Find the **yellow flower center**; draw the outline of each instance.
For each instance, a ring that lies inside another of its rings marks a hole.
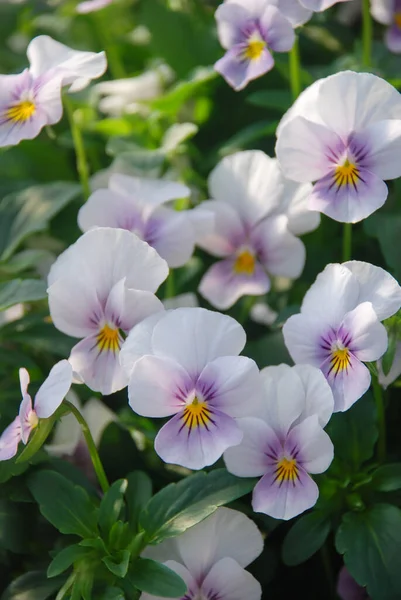
[[[360,178],[359,171],[355,164],[352,163],[351,164],[347,158],[342,166],[337,166],[335,170],[334,179],[336,184],[340,187],[345,185],[349,186],[351,185],[356,188],[356,184]]]
[[[333,348],[331,355],[331,370],[336,374],[343,371],[343,370],[347,370],[350,363],[350,353],[347,347],[340,347],[336,346],[338,347]]]
[[[247,46],[245,50],[245,57],[250,60],[257,60],[262,56],[263,51],[266,47],[266,42],[260,39],[256,38],[251,38],[248,42]]]
[[[237,255],[234,266],[234,272],[238,274],[242,274],[251,275],[255,272],[255,258],[247,249]]]
[[[283,457],[277,464],[275,475],[276,475],[275,480],[281,483],[285,481],[290,481],[294,483],[298,478],[298,468],[296,459],[290,459]]]
[[[116,328],[112,328],[106,324],[100,331],[97,337],[97,346],[101,352],[106,351],[110,351],[114,353],[118,352],[121,346],[122,338],[118,329]]]
[[[36,112],[36,106],[32,101],[26,100],[18,103],[14,105],[7,110],[5,114],[6,118],[16,123],[25,122],[29,120]]]
[[[201,401],[195,396],[192,402],[185,407],[182,418],[185,426],[187,426],[190,430],[195,427],[200,427],[204,426],[207,430],[209,424],[212,420],[210,416],[210,411],[207,406],[207,403]]]
[[[396,12],[394,15],[394,21],[396,25],[400,28],[401,28],[401,12]]]

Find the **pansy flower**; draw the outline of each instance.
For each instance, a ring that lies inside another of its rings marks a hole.
[[[76,11],[81,14],[86,14],[98,11],[102,9],[111,4],[114,0],[88,0],[79,3],[76,8]]]
[[[263,549],[263,539],[255,524],[242,513],[228,508],[223,507],[217,509],[212,515],[175,538],[171,538],[155,546],[149,546],[144,553],[145,556],[161,562],[181,576],[187,586],[187,592],[180,600],[260,600],[262,592],[260,585],[254,577],[244,569],[260,555]],[[139,600],[163,600],[160,598],[143,592]]]
[[[319,223],[319,215],[305,208],[305,201],[311,189],[309,184],[299,185],[284,178],[276,160],[257,150],[240,152],[224,158],[212,172],[209,178],[209,190],[213,200],[202,203],[194,212],[209,211],[215,216],[215,227],[213,232],[199,238],[198,245],[221,260],[216,263],[206,272],[199,286],[199,292],[214,306],[220,309],[228,309],[243,295],[262,295],[270,290],[270,275],[296,278],[301,274],[305,261],[305,249],[303,243],[295,236],[315,229]]]
[[[128,336],[121,351],[121,361],[129,377],[128,391],[130,407],[138,414],[149,417],[172,417],[160,430],[155,440],[155,450],[165,462],[184,466],[193,469],[200,469],[216,462],[227,448],[240,442],[242,438],[242,433],[236,421],[238,417],[248,414],[252,406],[260,401],[260,384],[258,367],[251,359],[238,355],[245,345],[246,337],[243,328],[231,317],[200,308],[180,308],[175,310],[153,315],[135,327]]]
[[[301,308],[301,313],[290,317],[283,327],[284,341],[295,363],[314,365],[322,370],[333,391],[335,402],[335,411],[345,411],[365,393],[370,386],[371,376],[369,370],[363,363],[378,360],[387,350],[387,332],[381,321],[393,315],[401,307],[401,288],[395,279],[383,269],[364,262],[352,261],[341,264],[328,264],[305,295]]]
[[[262,369],[261,376],[264,387],[264,401],[259,411],[255,412],[249,411],[250,416],[238,420],[244,435],[242,442],[224,453],[224,460],[229,471],[240,477],[261,477],[253,492],[252,506],[255,511],[267,514],[275,518],[288,520],[310,508],[316,503],[319,493],[317,486],[310,475],[325,472],[333,459],[333,444],[323,428],[327,423],[333,411],[333,397],[329,386],[319,370],[307,365],[291,367],[284,365]]]
[[[267,0],[226,0],[217,10],[215,14],[219,38],[222,47],[228,52],[215,64],[215,68],[235,90],[241,90],[252,80],[261,76],[273,68],[275,62],[270,51],[287,52],[292,48],[295,40],[295,35],[291,24],[281,12]]]
[[[0,438],[0,460],[7,460],[16,455],[20,441],[27,445],[30,434],[39,425],[39,420],[49,418],[58,408],[71,387],[73,375],[73,371],[70,363],[66,360],[62,360],[53,366],[47,378],[40,387],[33,402],[31,397],[28,392],[28,387],[30,380],[29,372],[24,368],[19,369],[19,375],[22,398],[19,411],[19,414],[5,430]]]
[[[291,109],[285,114],[277,130],[276,154],[285,176],[299,182],[316,182],[309,199],[309,208],[322,212],[338,221],[355,223],[367,217],[383,205],[387,197],[388,190],[384,180],[398,178],[401,174],[401,163],[398,158],[401,151],[401,94],[384,80],[372,74],[345,71],[317,81],[302,93]]]
[[[371,13],[375,20],[387,26],[388,27],[385,34],[385,41],[386,45],[390,51],[397,54],[401,54],[401,0],[371,0]]]
[[[77,242],[60,255],[52,266],[48,278],[48,291],[50,312],[54,325],[62,332],[74,337],[83,338],[71,351],[70,360],[74,370],[91,389],[107,395],[127,386],[127,378],[119,363],[119,352],[125,336],[134,325],[151,314],[163,309],[163,305],[154,294],[168,273],[167,263],[151,247],[129,231],[110,228],[94,228],[79,238]]]
[[[197,230],[206,232],[212,229],[214,215],[192,211],[177,211],[167,205],[172,200],[188,197],[191,190],[183,184],[161,179],[148,179],[115,174],[110,177],[108,189],[99,189],[94,192],[80,210],[78,216],[78,224],[84,232],[95,226],[117,227],[131,231],[157,250],[160,256],[166,260],[170,267],[180,267],[187,263],[192,255],[198,234]]]

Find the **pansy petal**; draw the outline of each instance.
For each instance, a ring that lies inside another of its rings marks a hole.
[[[34,408],[39,418],[48,418],[54,413],[61,404],[72,384],[73,371],[70,363],[66,360],[61,360],[53,366],[47,378],[40,387],[35,397],[35,401]]]
[[[201,295],[209,301],[212,305],[221,310],[226,310],[235,304],[240,297],[248,295],[253,296],[262,295],[269,291],[270,287],[270,281],[268,276],[261,265],[256,261],[253,274],[243,273],[237,273],[235,270],[235,259],[226,259],[216,263],[209,268],[201,280],[198,290]]]
[[[295,365],[292,369],[298,376],[304,389],[305,397],[305,406],[301,415],[301,419],[314,415],[317,415],[321,427],[325,427],[332,415],[334,408],[334,401],[332,392],[323,374],[318,368],[306,364],[304,365]]]
[[[162,178],[154,179],[116,173],[111,176],[109,183],[110,190],[138,201],[142,202],[149,212],[144,211],[146,217],[157,207],[172,200],[189,197],[191,192],[189,187],[181,183]]]
[[[111,4],[114,0],[85,0],[84,2],[80,2],[76,7],[76,11],[81,14],[87,14],[91,12],[97,11]]]
[[[297,425],[290,431],[285,443],[285,447],[290,451],[295,447],[299,450],[297,455],[302,462],[302,465],[308,473],[322,473],[326,471],[332,462],[334,455],[334,447],[328,435],[322,428],[319,423],[317,414],[307,418]]]
[[[144,355],[153,353],[152,336],[155,325],[163,318],[165,313],[162,310],[153,314],[137,324],[133,328],[128,335],[123,344],[120,353],[120,363],[129,376],[136,361]]]
[[[266,32],[266,36],[268,40],[269,46],[274,52],[286,52],[290,51],[295,41],[295,34],[292,26],[290,22],[278,8],[268,3],[261,17],[260,22],[261,28]]]
[[[257,78],[271,70],[274,65],[274,61],[270,52],[266,49],[263,50],[259,58],[251,60],[243,57],[244,50],[242,45],[238,45],[227,51],[223,57],[215,63],[214,67],[216,71],[222,75],[229,85],[237,91],[244,89],[249,82]]]
[[[285,481],[281,482],[277,480],[275,467],[270,467],[270,469],[257,484],[253,493],[252,506],[254,511],[264,513],[276,519],[288,520],[302,513],[315,505],[319,495],[319,491],[316,484],[303,468],[299,468],[297,480],[295,484],[291,481]]]
[[[179,364],[170,359],[147,355],[139,359],[135,364],[131,372],[128,388],[129,405],[138,414],[149,417],[164,417],[172,415],[183,409],[188,395],[193,389],[193,383],[188,374]]]
[[[297,372],[287,365],[282,364],[278,366],[273,366],[262,369],[261,376],[264,394],[263,413],[261,416],[274,430],[280,437],[285,438],[289,430],[305,410],[305,392]]]
[[[153,351],[156,355],[169,357],[175,360],[186,369],[189,374],[198,376],[207,363],[221,356],[236,356],[242,351],[246,340],[246,335],[242,326],[229,316],[201,308],[181,308],[166,313],[162,319],[155,325],[152,338]]]
[[[146,224],[145,229],[144,238],[152,247],[156,249],[159,255],[166,260],[170,268],[176,268],[184,266],[189,260],[193,254],[195,242],[195,232],[191,222],[186,213],[188,211],[176,211],[170,208],[160,207],[153,213]]]
[[[255,477],[264,475],[268,468],[268,463],[266,457],[266,450],[269,443],[280,444],[277,436],[270,426],[260,419],[252,417],[238,418],[238,424],[244,434],[240,444],[227,449],[224,453],[224,461],[228,470],[235,475],[239,477]]]
[[[309,198],[312,192],[313,186],[309,183],[300,184],[286,179],[284,188],[283,201],[287,207],[284,212],[288,219],[288,229],[295,235],[301,235],[313,231],[319,226],[321,217],[319,212],[310,210],[309,207]]]
[[[312,11],[307,9],[297,0],[275,0],[274,4],[277,6],[282,13],[290,22],[294,28],[304,24],[310,19],[312,15]]]
[[[164,308],[162,303],[152,292],[129,289],[125,293],[124,309],[120,316],[120,327],[126,332],[131,330],[135,326],[142,321],[155,313],[164,312]]]
[[[32,406],[32,398],[27,394],[24,396],[19,409],[19,415],[21,430],[21,439],[25,445],[27,444],[30,434],[33,428],[33,422],[37,421],[37,416],[36,416]]]
[[[376,122],[371,124],[361,133],[352,135],[356,143],[366,148],[370,148],[369,157],[371,164],[371,170],[381,179],[386,180],[398,178],[401,174],[401,167],[396,157],[401,153],[401,120],[391,120],[389,119]]]
[[[241,243],[245,240],[246,234],[245,228],[241,221],[238,212],[226,202],[217,200],[217,201],[212,200],[204,202],[193,210],[194,214],[200,213],[201,215],[205,212],[212,214],[214,219],[214,228],[203,235],[197,236],[197,244],[203,249],[215,256],[220,257],[225,257],[231,255]]]
[[[359,360],[368,362],[377,360],[385,353],[388,343],[387,332],[385,328],[379,321],[371,303],[369,302],[364,302],[357,306],[354,310],[345,315],[341,327],[351,335],[350,350]]]
[[[219,459],[227,448],[239,444],[242,438],[242,433],[235,420],[214,408],[210,413],[210,418],[206,425],[186,426],[183,412],[177,414],[161,428],[155,440],[155,449],[158,455],[167,463],[180,465],[188,468],[197,470],[213,464]]]
[[[327,328],[327,324],[321,318],[317,319],[309,314],[301,314],[292,315],[286,322],[283,327],[284,342],[294,362],[301,364],[309,364],[319,368],[321,363],[320,341],[322,336]]]
[[[391,25],[393,20],[394,12],[394,0],[371,0],[370,4],[372,17],[381,24],[386,25]]]
[[[210,570],[202,584],[201,588],[206,598],[219,598],[219,600],[257,600],[261,600],[262,589],[260,584],[255,577],[246,571],[232,558],[222,558]]]
[[[334,398],[334,412],[345,411],[349,409],[357,400],[363,396],[370,387],[371,377],[369,370],[363,363],[351,354],[349,358],[349,364],[347,368],[337,372],[333,369],[330,359],[320,366],[327,379],[332,389]]]
[[[78,213],[78,224],[81,230],[85,232],[95,226],[100,227],[110,227],[126,229],[132,231],[136,231],[141,220],[140,208],[133,199],[125,195],[117,193],[109,189],[99,189],[94,191],[80,209]]]
[[[20,384],[21,394],[23,397],[28,394],[28,386],[30,382],[30,376],[28,371],[24,368],[20,368],[19,371],[19,378]]]
[[[384,374],[383,366],[381,360],[377,361],[378,379],[381,386],[385,389],[392,383],[397,380],[401,373],[401,343],[397,341],[396,349],[393,361],[390,370],[387,374]]]
[[[19,415],[12,422],[3,432],[0,437],[0,461],[8,460],[17,454],[19,442],[21,441],[21,421]]]
[[[392,26],[388,28],[385,34],[385,42],[389,50],[395,54],[401,54],[401,29],[397,24],[393,24]]]
[[[350,270],[357,279],[359,284],[359,292],[358,303],[367,302],[371,302],[379,320],[382,321],[397,312],[401,306],[401,288],[395,278],[391,276],[388,272],[381,268],[362,261],[349,261],[342,264]]]
[[[218,6],[215,15],[219,40],[223,48],[227,50],[242,40],[241,30],[245,22],[247,22],[250,17],[250,13],[245,6],[232,2],[225,2]]]

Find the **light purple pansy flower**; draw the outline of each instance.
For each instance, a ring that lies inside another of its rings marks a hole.
[[[330,418],[333,410],[333,395],[322,373],[317,369],[308,365],[290,367],[286,365],[262,369],[261,375],[264,387],[264,401],[259,411],[248,411],[249,416],[239,420],[239,424],[244,433],[242,443],[225,451],[224,458],[228,470],[239,477],[261,477],[253,492],[252,507],[257,512],[262,512],[275,518],[288,520],[310,508],[316,503],[319,493],[318,488],[310,475],[326,471],[333,458],[333,444],[323,429]]]
[[[144,553],[145,556],[161,562],[181,576],[187,585],[187,593],[180,600],[260,600],[262,593],[261,586],[253,576],[244,569],[260,555],[263,549],[263,539],[255,524],[242,513],[223,507],[217,509],[212,515],[175,538],[166,540],[156,546],[149,546]],[[139,600],[163,600],[160,598],[143,592]]]
[[[86,14],[100,10],[111,4],[112,4],[113,0],[88,0],[79,3],[76,8],[76,11],[81,14]]]
[[[295,36],[291,23],[269,0],[226,0],[217,10],[215,14],[219,38],[222,47],[228,52],[215,64],[215,68],[235,90],[241,90],[252,80],[261,76],[273,68],[275,62],[270,51],[287,52],[293,47]]]
[[[357,222],[367,217],[383,205],[387,197],[388,190],[384,180],[398,178],[401,174],[401,163],[398,158],[401,151],[401,94],[384,80],[372,74],[345,71],[317,81],[301,94],[293,106],[284,116],[278,127],[276,150],[278,160],[285,176],[299,182],[316,182],[309,199],[309,208],[322,212],[340,222]]]
[[[320,222],[319,215],[304,206],[311,189],[310,184],[299,185],[284,178],[276,160],[269,157],[260,150],[239,152],[223,159],[209,176],[209,189],[213,200],[204,202],[194,212],[210,211],[215,216],[215,228],[213,232],[200,238],[197,245],[214,255],[223,259],[212,266],[205,274],[200,284],[199,291],[212,305],[220,309],[228,309],[243,295],[262,295],[270,290],[270,275],[296,278],[301,274],[305,261],[305,247],[296,235],[315,229]]]
[[[73,375],[73,371],[70,363],[66,360],[62,360],[53,366],[48,376],[39,389],[35,397],[34,404],[28,392],[28,387],[30,380],[29,374],[27,370],[22,367],[19,371],[19,375],[22,398],[18,415],[14,420],[5,430],[0,438],[0,461],[9,459],[16,455],[20,440],[26,445],[32,431],[37,427],[39,420],[49,418],[58,408],[71,387]]]
[[[371,378],[369,370],[363,363],[378,360],[387,350],[387,332],[381,321],[393,315],[401,307],[401,288],[395,279],[383,269],[364,262],[352,261],[341,264],[328,264],[305,295],[301,308],[301,313],[290,317],[285,324],[283,330],[285,343],[295,363],[310,364],[320,368],[326,377],[333,391],[336,411],[346,411],[369,389]]]
[[[340,2],[345,2],[351,0],[299,0],[303,7],[314,12],[322,12],[326,10],[332,6]]]
[[[155,441],[155,450],[165,462],[184,466],[193,469],[200,469],[216,462],[227,448],[240,442],[242,438],[242,433],[237,423],[237,418],[248,414],[252,406],[260,401],[260,383],[258,367],[251,359],[238,355],[245,345],[246,337],[243,328],[231,317],[200,308],[181,308],[152,316],[135,327],[128,336],[121,351],[121,362],[129,377],[128,391],[130,407],[138,414],[149,417],[172,417],[160,430]]]
[[[115,227],[126,229],[133,232],[157,250],[160,256],[166,260],[169,266],[173,268],[183,266],[192,256],[198,235],[206,233],[213,228],[213,215],[189,210],[177,211],[166,204],[176,199],[188,197],[191,190],[183,184],[161,179],[149,179],[115,174],[110,177],[108,189],[97,189],[78,212],[78,224],[83,231],[87,231],[94,226]]]
[[[134,325],[151,314],[164,308],[154,293],[168,275],[168,266],[155,250],[129,231],[111,228],[94,228],[79,238],[76,242],[60,255],[52,266],[48,278],[48,289],[50,313],[54,324],[60,331],[74,337],[83,338],[72,350],[69,358],[74,370],[89,388],[109,395],[127,385],[127,378],[119,363],[119,352],[125,336]]]
[[[388,27],[385,34],[385,42],[389,50],[394,53],[399,54],[401,53],[401,0],[371,0],[371,12],[374,19]]]

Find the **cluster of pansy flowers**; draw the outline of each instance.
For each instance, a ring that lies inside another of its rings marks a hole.
[[[258,151],[239,152],[221,160],[209,177],[210,199],[189,210],[175,211],[173,201],[191,196],[186,185],[165,179],[153,180],[118,174],[111,175],[107,188],[96,189],[79,212],[78,223],[84,234],[57,258],[48,275],[49,312],[56,328],[78,340],[68,359],[55,364],[33,401],[28,393],[29,374],[20,369],[22,401],[18,415],[0,436],[0,460],[11,459],[41,421],[55,414],[74,381],[107,395],[127,387],[130,408],[141,416],[167,419],[155,438],[155,450],[164,461],[198,471],[223,457],[228,470],[239,477],[260,477],[253,493],[253,509],[279,519],[290,519],[315,505],[319,492],[312,475],[327,471],[333,458],[333,444],[324,429],[334,412],[348,410],[369,388],[371,375],[364,362],[379,361],[387,349],[387,334],[382,322],[401,308],[401,287],[384,269],[359,261],[327,265],[304,297],[300,313],[289,318],[283,328],[284,340],[295,364],[259,369],[252,359],[240,355],[247,341],[243,326],[227,315],[197,307],[166,309],[155,294],[172,269],[187,264],[197,245],[219,259],[203,276],[198,292],[218,309],[229,309],[243,296],[265,295],[271,287],[271,277],[299,278],[305,264],[305,248],[298,236],[318,228],[321,212],[341,222],[358,222],[382,206],[387,196],[386,180],[401,176],[401,101],[399,93],[388,83],[373,74],[345,72],[317,81],[300,95],[277,129],[276,159]],[[181,575],[188,587],[184,600],[215,598],[231,600],[261,599],[260,585],[244,569],[263,549],[259,531],[244,515],[222,508],[213,516],[173,541],[161,544],[155,556]],[[37,135],[42,127],[62,118],[61,88],[77,91],[106,70],[105,55],[72,50],[43,35],[28,46],[29,68],[20,75],[2,76],[0,143],[7,146]],[[289,50],[294,40],[293,27],[308,19],[312,10],[323,10],[333,3],[288,1],[279,4],[265,0],[227,0],[217,12],[218,32],[227,54],[215,67],[238,89],[273,66],[270,50]],[[231,541],[231,523],[254,541],[240,547]],[[62,455],[66,436],[58,431],[48,450]],[[202,553],[194,555],[194,538],[203,540]],[[210,545],[210,528],[223,532]],[[76,431],[70,453],[80,444]]]

